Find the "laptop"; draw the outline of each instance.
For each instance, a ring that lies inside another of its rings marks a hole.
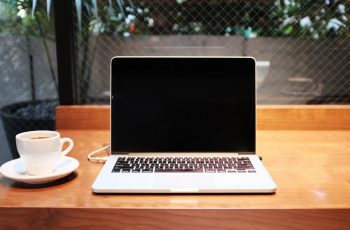
[[[93,184],[92,189],[94,193],[275,193],[276,185],[256,154],[256,100],[255,77],[255,59],[250,57],[114,57],[111,61],[111,154]]]

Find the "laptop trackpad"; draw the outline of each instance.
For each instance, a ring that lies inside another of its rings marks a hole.
[[[185,173],[181,174],[177,173],[178,174],[172,174],[166,173],[168,174],[154,174],[155,176],[154,185],[156,188],[165,189],[180,189],[184,188],[189,189],[198,189],[212,187],[215,183],[215,179],[214,174],[205,174],[201,173],[197,174],[189,174]]]

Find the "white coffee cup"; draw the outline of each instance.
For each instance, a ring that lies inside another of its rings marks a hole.
[[[21,133],[16,136],[16,143],[18,152],[25,165],[27,168],[27,174],[35,176],[36,175],[40,175],[49,174],[53,172],[55,165],[61,158],[63,156],[70,152],[73,147],[73,143],[72,139],[68,138],[60,138],[60,133],[53,131],[47,131],[44,130],[40,131],[32,131]],[[69,145],[63,152],[62,149],[63,145],[66,141]]]

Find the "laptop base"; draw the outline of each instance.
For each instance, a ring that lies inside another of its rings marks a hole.
[[[111,173],[118,157],[124,157],[120,156],[112,155],[106,163],[97,178],[92,187],[94,193],[274,193],[276,190],[276,186],[257,155],[245,155],[241,157],[248,157],[254,166],[256,173],[183,173]],[[147,158],[151,154],[146,154]]]

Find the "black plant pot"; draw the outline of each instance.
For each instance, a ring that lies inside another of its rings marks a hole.
[[[10,150],[12,154],[12,158],[15,159],[19,157],[16,146],[15,136],[19,133],[34,130],[55,130],[55,108],[58,104],[58,100],[37,100],[31,101],[17,103],[8,105],[0,109],[0,114],[8,142]]]

